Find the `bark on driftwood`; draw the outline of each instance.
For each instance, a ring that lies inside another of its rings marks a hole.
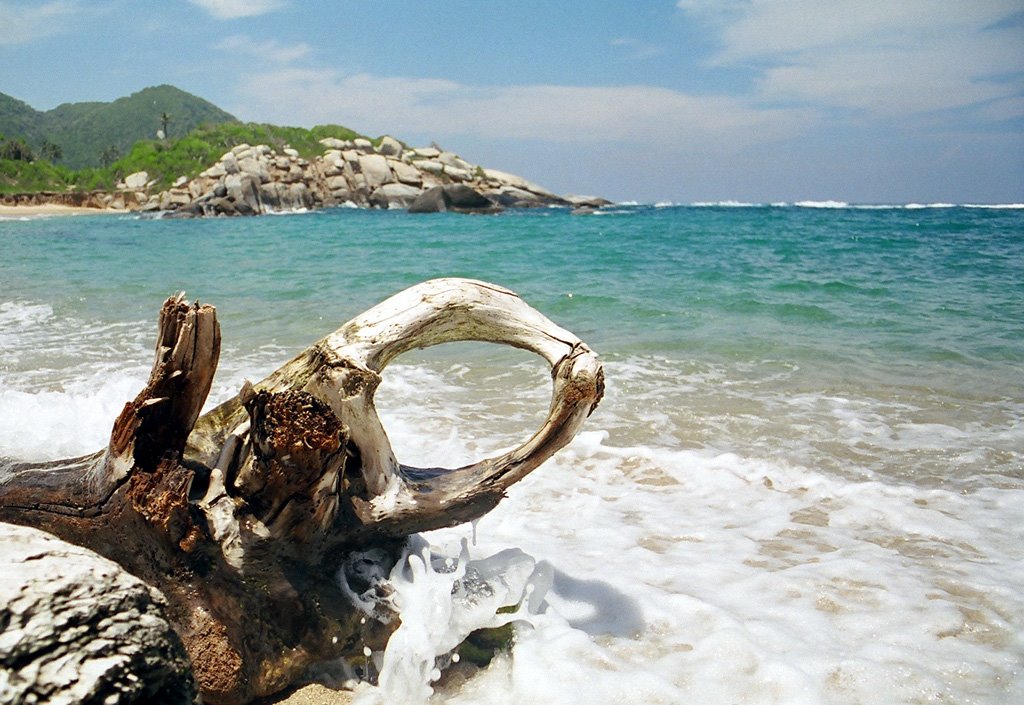
[[[473,520],[493,508],[508,489],[570,441],[604,393],[601,362],[587,346],[501,287],[471,280],[440,279],[413,286],[360,315],[236,397],[200,417],[219,357],[220,336],[214,308],[171,298],[162,307],[156,357],[147,387],[120,413],[105,451],[73,460],[11,467],[0,485],[0,521],[37,527],[112,559],[167,596],[166,614],[185,645],[204,699],[212,703],[243,703],[286,687],[314,662],[361,654],[364,647],[382,648],[392,628],[363,616],[343,594],[336,567],[358,565],[346,558],[373,547],[394,558],[407,535]],[[552,366],[553,394],[547,418],[536,434],[508,453],[461,468],[412,468],[397,461],[373,405],[384,366],[407,350],[461,340],[494,341],[537,352]],[[343,577],[357,593],[369,587],[354,568]]]

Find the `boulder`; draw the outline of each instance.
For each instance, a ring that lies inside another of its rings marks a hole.
[[[237,157],[232,153],[228,153],[220,160],[219,165],[224,171],[228,175],[239,173],[239,167]]]
[[[393,182],[395,179],[388,164],[388,160],[383,156],[376,154],[365,154],[359,156],[358,160],[361,172],[366,179],[367,188],[371,191],[384,184]]]
[[[409,213],[435,213],[447,211],[450,202],[445,195],[443,186],[436,186],[421,193],[408,208]]]
[[[530,208],[556,206],[565,206],[570,205],[566,200],[549,192],[544,195],[511,186],[506,185],[496,189],[485,191],[486,195],[500,205],[509,208]]]
[[[329,149],[341,150],[346,149],[350,149],[354,146],[351,141],[343,140],[331,137],[320,139],[319,143]]]
[[[467,185],[461,184],[453,184],[442,187],[449,200],[451,208],[456,209],[470,210],[493,209],[494,203],[477,191]]]
[[[244,143],[234,147],[231,151],[239,161],[240,160],[254,156],[254,154],[252,146]]]
[[[357,138],[353,141],[353,145],[356,150],[365,153],[370,153],[374,151],[373,146],[369,139],[363,138]]]
[[[571,194],[567,194],[562,197],[568,204],[574,208],[589,208],[594,209],[613,204],[612,202],[603,198],[592,196]]]
[[[449,211],[464,213],[492,213],[500,211],[501,207],[482,194],[465,184],[448,184],[441,186],[436,186],[425,191],[411,203],[408,209],[410,213],[431,213]]]
[[[473,174],[468,170],[452,166],[445,165],[443,173],[453,181],[459,182],[470,181],[473,179]]]
[[[383,155],[396,158],[400,158],[403,151],[403,147],[399,141],[390,136],[384,136],[381,140],[377,151]]]
[[[409,164],[399,161],[390,161],[390,167],[397,180],[402,183],[418,186],[422,184],[423,180],[423,176],[419,169]]]
[[[289,205],[289,210],[307,209],[313,207],[314,203],[313,195],[305,183],[301,182],[289,184],[287,188],[286,200]]]
[[[321,171],[327,176],[332,176],[341,174],[344,168],[345,162],[341,152],[337,150],[332,150],[325,153],[321,158]]]
[[[259,180],[248,174],[235,174],[226,176],[224,184],[226,188],[226,198],[233,203],[237,212],[241,214],[252,214],[260,212],[259,191]]]
[[[440,162],[432,159],[416,160],[413,165],[422,172],[438,175],[444,172],[445,166]]]
[[[241,173],[249,175],[264,183],[270,180],[269,173],[266,165],[264,161],[255,157],[244,157],[238,159],[238,166]]]
[[[422,147],[413,149],[412,152],[415,156],[431,159],[439,157],[442,151],[433,147]]]
[[[326,182],[327,188],[331,191],[335,191],[341,189],[348,189],[349,185],[348,180],[343,176],[334,176],[326,178]]]
[[[504,185],[510,186],[517,189],[530,192],[534,194],[559,201],[564,201],[560,197],[544,188],[519,176],[497,170],[484,168],[483,171],[485,177]]]
[[[281,197],[282,185],[275,182],[261,184],[259,188],[259,199],[262,212],[282,210],[282,201]]]
[[[132,190],[139,190],[145,188],[146,184],[149,179],[149,174],[145,171],[139,171],[128,175],[124,179],[124,184],[127,189]]]
[[[112,561],[36,529],[0,523],[0,610],[0,703],[103,703],[114,705],[149,702],[189,705],[195,701],[198,691],[183,644],[164,614],[167,604],[163,595]]]
[[[354,150],[345,150],[341,153],[346,165],[355,173],[358,173],[361,169],[359,160],[360,154]]]
[[[408,208],[420,195],[420,189],[406,184],[396,183],[390,183],[378,187],[370,196],[370,203],[376,207],[387,209],[397,209]]]
[[[189,204],[192,200],[192,196],[187,191],[180,189],[174,188],[160,194],[160,210],[173,210]]]
[[[474,170],[475,166],[467,162],[454,153],[450,152],[442,152],[437,158],[437,160],[447,167],[463,170],[469,172]]]
[[[210,190],[210,183],[208,179],[202,178],[198,178],[186,183],[187,185],[186,189],[193,200],[200,197]]]

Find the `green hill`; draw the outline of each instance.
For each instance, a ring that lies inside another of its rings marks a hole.
[[[100,166],[128,153],[137,141],[154,139],[163,125],[161,117],[166,113],[170,118],[167,126],[168,138],[182,137],[201,125],[236,122],[236,118],[207,101],[172,86],[165,85],[148,88],[108,103],[92,102],[63,104],[49,111],[38,111],[12,97],[0,93],[0,134],[9,139],[21,138],[38,152],[47,141],[57,146],[61,154],[60,163],[72,169]]]
[[[42,114],[27,104],[10,96],[0,93],[0,137],[15,138],[20,138],[39,148],[44,137],[41,131]]]

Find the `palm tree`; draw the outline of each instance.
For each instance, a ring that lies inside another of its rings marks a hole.
[[[169,139],[168,125],[172,118],[167,112],[163,112],[159,118],[162,126],[162,130],[164,139]]]

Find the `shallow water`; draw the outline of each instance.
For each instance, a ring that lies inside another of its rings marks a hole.
[[[111,421],[148,374],[156,312],[165,296],[180,290],[218,305],[225,346],[211,401],[232,396],[245,378],[258,378],[348,318],[407,285],[436,276],[468,276],[501,283],[590,344],[606,362],[607,396],[574,443],[510,491],[508,499],[477,524],[425,535],[436,556],[458,559],[464,539],[474,560],[508,550],[550,570],[551,585],[540,608],[521,617],[513,651],[464,683],[437,688],[432,703],[1003,703],[1024,700],[1024,265],[1024,211],[1015,208],[621,207],[595,217],[547,211],[479,218],[342,211],[243,220],[157,221],[104,217],[0,221],[0,456],[39,460],[88,452],[104,445]],[[544,419],[550,384],[540,358],[494,346],[461,344],[405,355],[388,368],[377,402],[400,460],[412,465],[459,465],[518,444]],[[430,605],[429,577],[409,590]]]

